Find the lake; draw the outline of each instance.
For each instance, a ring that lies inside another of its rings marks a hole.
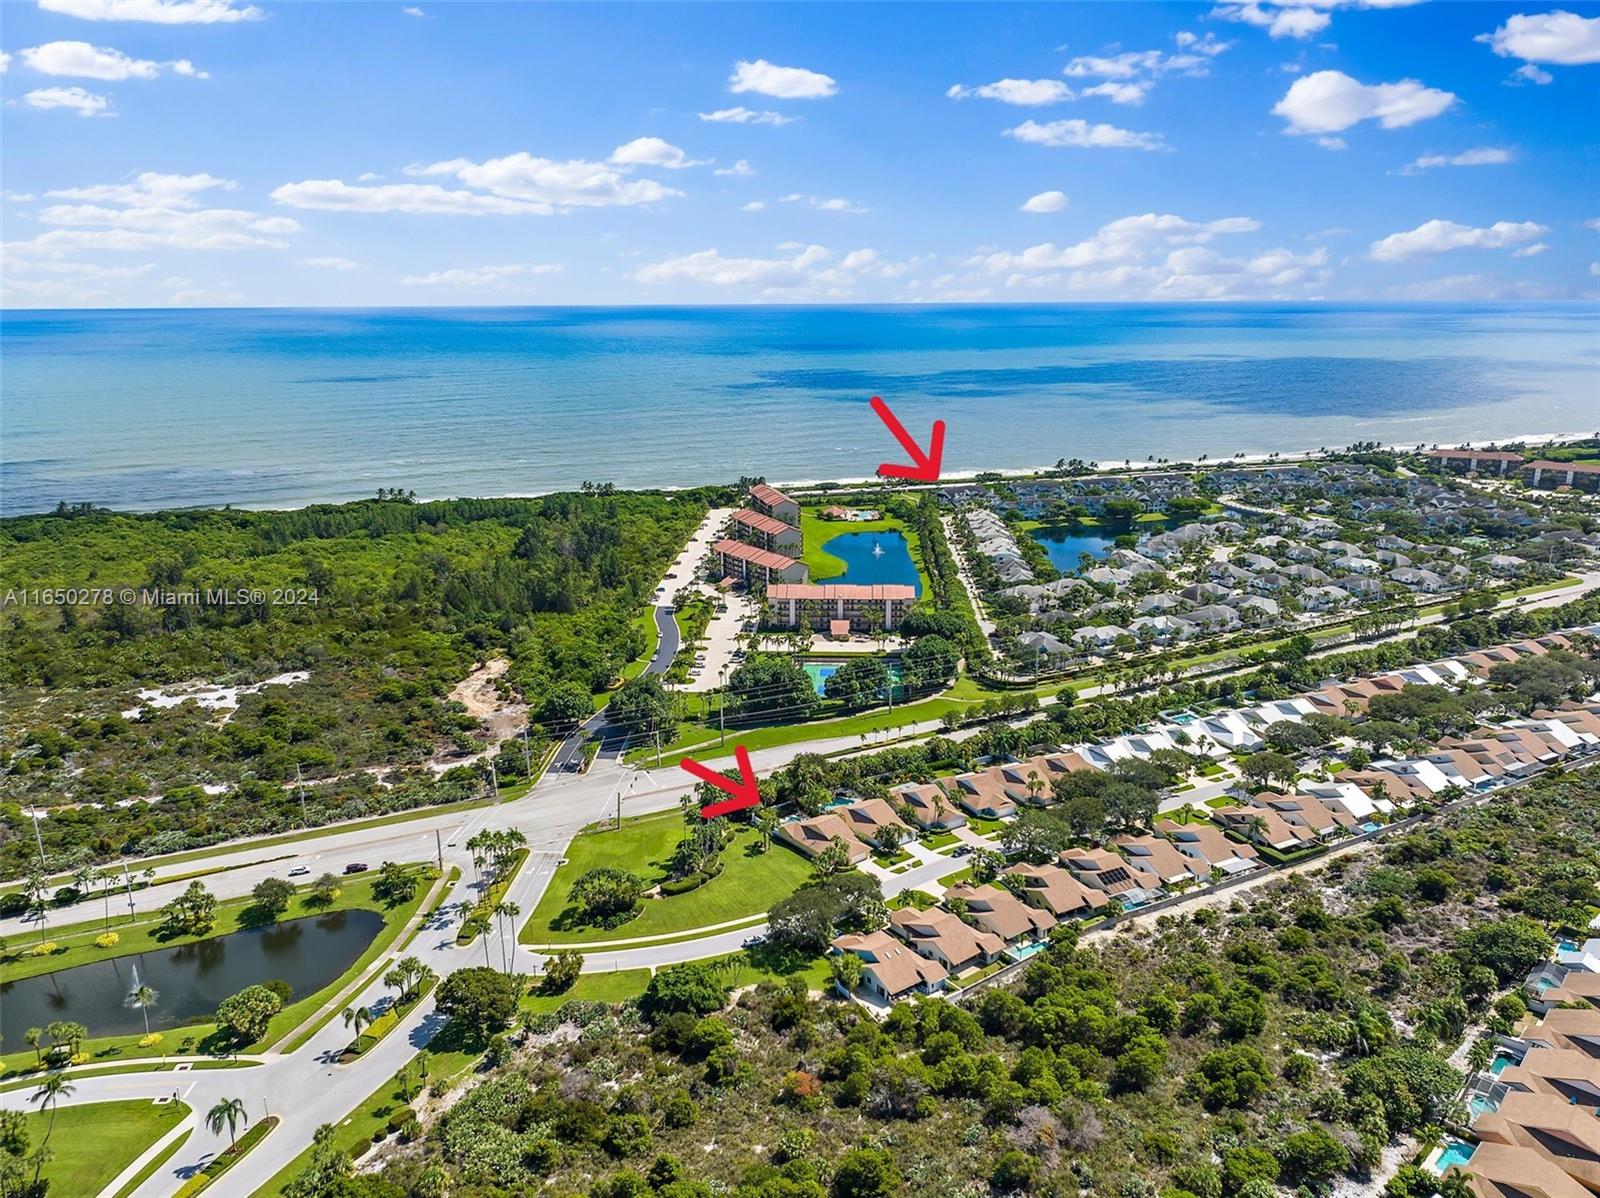
[[[1114,547],[1114,537],[1075,531],[1071,525],[1044,526],[1029,533],[1035,541],[1043,547],[1052,565],[1064,573],[1075,573],[1079,569],[1079,557],[1085,553],[1101,561]]]
[[[813,581],[870,585],[883,584],[904,584],[912,586],[920,596],[920,579],[904,534],[897,531],[853,532],[834,537],[822,544],[822,549],[845,563],[845,573]]]
[[[292,987],[295,1000],[311,995],[334,981],[359,958],[385,925],[383,917],[374,910],[354,909],[286,921],[266,928],[244,930],[166,949],[117,957],[0,985],[0,1031],[9,1050],[25,1047],[24,1030],[61,1019],[84,1023],[92,1037],[144,1033],[142,1012],[126,1005],[126,996],[139,984],[152,986],[160,996],[149,1012],[151,1031],[209,1020],[223,1000],[249,985],[280,978]]]

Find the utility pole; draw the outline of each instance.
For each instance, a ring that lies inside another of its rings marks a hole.
[[[533,780],[531,768],[531,758],[527,730],[525,725],[521,731],[521,735],[525,765],[525,769],[531,786]]]
[[[443,874],[442,847],[442,837],[439,830],[436,827],[436,851],[438,864],[441,874]]]
[[[491,758],[489,762],[491,780],[492,794],[495,802],[498,803],[500,799],[497,772],[494,762]]]
[[[306,806],[303,780],[300,763],[296,762],[297,792],[302,810],[302,819],[305,827],[310,827]]]
[[[661,749],[659,728],[654,731],[655,753],[655,758],[657,769],[661,767]]]

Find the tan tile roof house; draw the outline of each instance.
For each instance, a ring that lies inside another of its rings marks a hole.
[[[985,964],[1004,950],[1005,941],[995,934],[968,926],[952,913],[937,909],[925,911],[907,907],[894,911],[890,918],[891,930],[905,940],[921,956],[938,961],[952,974]]]
[[[1005,874],[1020,878],[1023,884],[1022,897],[1029,905],[1044,908],[1058,918],[1091,914],[1107,907],[1110,899],[1101,891],[1090,889],[1074,878],[1068,870],[1056,865],[1041,865],[1019,864],[1006,869]]]
[[[997,768],[941,778],[940,783],[955,800],[970,813],[983,818],[996,819],[1014,815],[1017,809],[1018,798],[1012,791],[1019,789],[1007,781]],[[1021,790],[1021,799],[1026,800],[1026,790]]]
[[[879,845],[882,832],[887,827],[899,828],[900,843],[913,836],[911,829],[904,823],[888,801],[881,799],[867,799],[833,810],[835,814],[845,821],[857,839]]]
[[[1507,1145],[1532,1150],[1591,1191],[1600,1193],[1600,1118],[1590,1109],[1567,1102],[1553,1095],[1513,1092],[1503,1099],[1496,1110],[1482,1114],[1473,1122],[1473,1129],[1483,1144]]]
[[[1239,843],[1229,839],[1216,826],[1206,823],[1178,824],[1172,821],[1159,821],[1156,826],[1159,833],[1169,839],[1179,851],[1197,863],[1205,871],[1200,876],[1208,878],[1212,871],[1221,870],[1226,873],[1238,873],[1261,865],[1258,852],[1252,845]]]
[[[979,886],[963,885],[950,888],[945,895],[946,901],[958,899],[965,902],[969,920],[979,928],[1000,937],[1008,943],[1045,935],[1058,921],[1049,910],[1030,906],[1003,887],[991,883]]]
[[[871,856],[869,848],[857,838],[849,824],[835,812],[827,812],[817,816],[782,824],[777,835],[809,857],[819,856],[836,838],[844,842],[852,864],[857,864]]]
[[[1600,1008],[1593,1007],[1573,1008],[1554,1007],[1540,1018],[1528,1017],[1517,1030],[1517,1037],[1530,1044],[1556,1049],[1577,1050],[1600,1062]],[[1590,977],[1600,978],[1600,974],[1589,974]]]
[[[1211,871],[1209,867],[1184,854],[1169,840],[1161,836],[1124,834],[1110,838],[1110,843],[1120,851],[1137,874],[1141,876],[1141,885],[1155,890],[1187,881],[1208,877]]]
[[[891,792],[896,802],[910,806],[913,821],[925,829],[950,829],[966,825],[967,819],[944,789],[933,783],[911,783],[894,787]]]
[[[1226,828],[1254,842],[1281,851],[1293,850],[1315,842],[1315,834],[1305,829],[1299,829],[1289,824],[1284,818],[1271,808],[1245,805],[1212,809],[1210,815]]]
[[[1344,828],[1353,827],[1356,821],[1346,813],[1333,811],[1315,797],[1301,794],[1284,795],[1273,792],[1263,792],[1255,795],[1251,801],[1252,805],[1267,808],[1275,812],[1293,827],[1324,838]]]
[[[1479,1144],[1465,1167],[1453,1166],[1450,1171],[1468,1176],[1470,1189],[1481,1198],[1592,1198],[1590,1192],[1543,1156],[1531,1149],[1498,1143]]]
[[[839,937],[832,942],[835,951],[853,953],[862,959],[864,966],[864,983],[870,991],[886,999],[895,999],[912,992],[933,993],[942,987],[949,972],[940,961],[921,957],[904,943],[882,930],[864,934],[852,934]]]
[[[1531,1048],[1520,1063],[1506,1068],[1498,1076],[1498,1081],[1515,1089],[1556,1095],[1567,1101],[1585,1102],[1592,1107],[1600,1106],[1600,1061],[1578,1050],[1546,1048]]]
[[[1139,882],[1127,862],[1115,853],[1105,850],[1090,850],[1074,849],[1061,853],[1060,862],[1068,868],[1074,878],[1087,887],[1111,895],[1119,894],[1139,888]]]

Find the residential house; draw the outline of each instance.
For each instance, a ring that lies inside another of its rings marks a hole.
[[[1162,890],[1209,877],[1210,869],[1182,852],[1170,841],[1161,836],[1123,834],[1111,838],[1110,843],[1125,857],[1143,889]]]
[[[859,864],[870,856],[869,847],[857,838],[850,824],[834,811],[781,824],[777,832],[778,837],[798,849],[807,857],[816,858],[836,841],[844,845],[851,864]]]
[[[923,957],[886,931],[881,930],[863,934],[851,934],[839,937],[832,942],[833,951],[841,953],[853,953],[863,961],[863,985],[871,993],[885,1000],[899,999],[913,993],[933,994],[942,988],[948,976],[948,970],[940,961]]]
[[[914,837],[912,830],[902,821],[892,805],[884,799],[865,799],[841,808],[835,808],[833,812],[843,820],[857,839],[884,849],[898,847],[901,843]]]
[[[1507,1094],[1493,1110],[1484,1111],[1473,1120],[1473,1130],[1482,1148],[1505,1146],[1531,1151],[1578,1183],[1578,1192],[1600,1193],[1600,1118],[1594,1111],[1562,1100],[1554,1095],[1514,1092]],[[1502,1193],[1527,1193],[1527,1171],[1518,1176],[1505,1179],[1510,1188]],[[1522,1166],[1537,1176],[1539,1168],[1523,1157]],[[1468,1166],[1475,1177],[1479,1171],[1477,1152]]]
[[[935,783],[911,783],[894,787],[890,790],[895,802],[909,808],[912,820],[925,830],[948,830],[967,825],[967,817],[955,806],[946,792]]]
[[[1197,875],[1207,879],[1215,874],[1234,876],[1262,867],[1262,863],[1255,847],[1231,840],[1216,827],[1207,823],[1179,824],[1169,820],[1159,820],[1156,825],[1157,832],[1168,839],[1178,851],[1195,862],[1202,872]]]
[[[1210,809],[1210,814],[1222,827],[1253,842],[1281,852],[1293,851],[1318,843],[1315,834],[1291,825],[1278,813],[1270,808],[1249,805]]]
[[[1043,907],[1030,906],[1010,891],[995,884],[976,885],[964,884],[950,888],[945,895],[945,901],[959,900],[965,904],[968,920],[982,930],[999,937],[1009,944],[1045,937],[1058,921],[1054,914]]]
[[[940,784],[955,801],[971,814],[986,819],[1001,819],[1015,815],[1019,799],[1012,784],[1008,783],[998,770],[992,769],[961,774],[938,780]],[[1023,788],[1021,798],[1026,800],[1027,792]]]
[[[919,956],[940,962],[951,975],[986,964],[1003,951],[1006,942],[995,934],[968,926],[952,913],[937,909],[924,911],[906,906],[891,913],[890,929],[908,943]]]
[[[1020,879],[1020,896],[1028,905],[1048,911],[1058,919],[1092,915],[1108,906],[1110,900],[1105,893],[1081,884],[1068,870],[1056,865],[1017,864],[1007,868],[1004,875]]]

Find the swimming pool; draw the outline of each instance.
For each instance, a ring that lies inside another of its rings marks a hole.
[[[1489,1072],[1496,1077],[1506,1069],[1514,1066],[1519,1063],[1507,1054],[1496,1055],[1491,1064]]]
[[[1433,1171],[1442,1176],[1453,1166],[1466,1166],[1470,1161],[1475,1151],[1476,1146],[1459,1140],[1447,1140],[1432,1165]]]
[[[1041,941],[1021,946],[1014,946],[1006,950],[1006,955],[1014,961],[1024,961],[1045,950],[1049,945],[1045,942]]]

